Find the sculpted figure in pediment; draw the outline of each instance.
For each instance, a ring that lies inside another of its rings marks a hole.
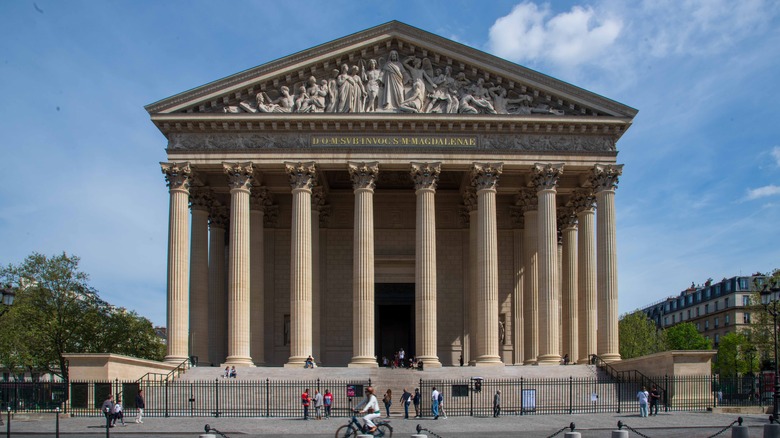
[[[494,107],[497,114],[518,114],[518,104],[525,105],[526,108],[533,99],[528,95],[521,95],[517,98],[507,98],[507,90],[501,86],[488,88],[489,93],[493,100]]]
[[[365,88],[366,94],[364,104],[364,108],[365,112],[373,112],[379,108],[379,101],[382,85],[382,72],[377,67],[377,61],[371,58],[368,62],[368,71],[365,70],[365,65],[361,59],[361,77],[365,84]]]
[[[337,69],[332,69],[332,77],[328,80],[327,85],[327,99],[328,103],[326,107],[326,112],[335,112],[338,101],[338,76],[340,75],[340,71]]]
[[[338,92],[338,102],[334,111],[344,113],[353,112],[362,112],[363,92],[363,85],[360,78],[358,66],[353,66],[351,74],[348,64],[343,64],[341,68],[341,72],[337,78]]]
[[[388,61],[381,67],[382,75],[382,81],[384,88],[381,94],[381,109],[387,111],[394,111],[398,109],[400,103],[404,101],[404,84],[407,80],[408,76],[404,67],[400,61],[397,51],[393,50],[389,54]]]
[[[425,96],[425,88],[422,81],[414,81],[411,88],[410,96],[399,105],[398,109],[403,112],[420,113],[423,108]]]
[[[459,112],[469,114],[496,114],[496,111],[493,106],[490,95],[487,89],[484,85],[484,78],[480,77],[475,84],[463,89],[463,94],[461,98]]]
[[[441,69],[437,69],[432,82],[437,86],[429,96],[430,100],[424,112],[429,113],[458,113],[459,101],[457,94],[457,86],[455,80],[452,76],[452,70],[451,66],[446,66],[443,74]]]

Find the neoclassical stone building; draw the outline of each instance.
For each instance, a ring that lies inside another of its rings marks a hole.
[[[146,106],[153,122],[167,138],[167,162],[161,164],[170,193],[168,264],[168,362],[179,362],[192,355],[210,364],[300,366],[310,353],[325,366],[377,366],[377,359],[403,348],[430,366],[457,365],[460,358],[473,365],[558,364],[564,354],[581,363],[592,353],[618,361],[617,265],[614,196],[622,166],[616,163],[616,144],[637,113],[634,109],[566,83],[399,22],[390,22],[224,78]]]

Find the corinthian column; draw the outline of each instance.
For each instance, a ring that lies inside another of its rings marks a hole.
[[[539,354],[537,361],[539,365],[558,365],[561,361],[559,338],[560,321],[559,306],[557,243],[556,210],[556,188],[558,180],[563,171],[563,164],[535,164],[533,168],[533,183],[537,191],[538,203],[538,221],[539,293],[539,311],[542,316],[541,329],[539,339]]]
[[[539,319],[538,308],[539,304],[538,289],[538,246],[537,231],[538,213],[537,209],[538,203],[538,197],[533,189],[522,189],[515,199],[515,203],[523,212],[524,231],[523,236],[523,266],[524,270],[523,283],[523,326],[524,332],[523,365],[529,365],[536,364],[539,350]]]
[[[569,207],[559,209],[559,220],[562,231],[562,282],[561,286],[562,306],[562,352],[569,355],[570,361],[575,361],[579,358],[578,323],[577,260],[577,217],[573,209]]]
[[[285,161],[286,172],[288,173],[292,191],[291,257],[291,291],[290,295],[291,303],[290,356],[285,366],[294,367],[302,367],[307,357],[312,354],[312,289],[311,226],[311,197],[316,175],[315,162],[294,163]]]
[[[348,162],[348,170],[352,180],[355,197],[354,226],[353,287],[353,356],[348,367],[377,367],[375,352],[374,325],[374,242],[373,207],[373,196],[376,178],[378,174],[378,163]]]
[[[211,207],[209,222],[210,230],[208,284],[209,306],[209,361],[213,364],[221,364],[226,358],[227,323],[225,267],[225,230],[228,223],[228,215],[227,208],[215,200]]]
[[[189,162],[181,163],[160,163],[170,193],[167,280],[167,354],[165,358],[166,362],[178,364],[188,358],[189,276],[189,226],[188,207],[191,170]]]
[[[426,367],[441,367],[437,352],[437,288],[435,194],[440,173],[441,163],[411,163],[411,177],[415,184],[416,204],[416,254],[415,271],[416,293],[415,299],[416,331],[416,346],[418,359],[422,360]]]
[[[312,349],[314,358],[320,362],[322,361],[321,354],[321,336],[322,332],[321,323],[321,310],[322,306],[320,264],[320,255],[321,251],[320,240],[320,224],[322,219],[325,215],[320,214],[329,207],[325,203],[325,192],[323,186],[314,186],[312,193],[311,229],[312,251],[312,310],[313,314],[312,321]]]
[[[464,360],[468,359],[469,365],[475,365],[477,353],[477,330],[478,324],[476,311],[478,302],[477,279],[477,266],[478,262],[477,251],[477,213],[478,205],[476,191],[473,187],[467,187],[463,194],[464,203],[464,207],[468,214],[469,231],[468,284],[467,292],[468,296],[467,305],[464,313],[467,317],[468,327],[468,358],[464,357]]]
[[[250,334],[250,353],[255,365],[265,365],[264,351],[265,347],[264,338],[265,332],[264,313],[265,309],[264,278],[264,216],[266,208],[271,205],[271,196],[266,187],[253,187],[250,199]]]
[[[597,295],[594,229],[594,212],[595,198],[591,190],[578,190],[573,193],[572,204],[577,215],[578,229],[578,242],[577,246],[578,256],[578,294],[579,328],[578,332],[579,340],[577,363],[588,364],[590,354],[596,354],[597,350],[596,338],[597,334]]]
[[[251,162],[237,163],[229,163],[223,162],[223,169],[228,177],[231,198],[230,213],[230,250],[228,264],[228,355],[226,365],[245,366],[254,366],[250,354],[250,215],[249,202],[254,170]]]
[[[499,177],[502,172],[503,163],[474,163],[471,174],[472,185],[476,188],[478,207],[477,220],[478,224],[477,241],[477,288],[478,292],[477,315],[478,322],[477,331],[477,356],[475,360],[475,366],[492,365],[503,365],[499,356],[498,285],[497,227],[496,222],[496,189]]]
[[[525,269],[524,264],[524,220],[522,207],[512,206],[510,212],[515,227],[513,230],[513,264],[514,278],[512,300],[512,325],[513,329],[512,333],[513,345],[513,364],[522,366],[524,358],[524,343],[523,310]]]
[[[598,354],[604,361],[613,361],[620,360],[618,329],[618,292],[616,231],[614,197],[619,178],[622,173],[623,165],[595,165],[592,172],[591,181],[596,196],[597,208],[597,253],[598,315]]]
[[[212,201],[211,189],[200,184],[193,184],[190,193],[190,204],[192,220],[190,264],[190,319],[191,355],[198,357],[205,365],[209,360],[209,322],[208,279],[208,221],[210,205]]]

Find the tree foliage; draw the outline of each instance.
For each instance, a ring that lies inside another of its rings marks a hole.
[[[764,364],[763,368],[772,369],[774,360],[773,318],[765,306],[761,304],[760,292],[763,285],[768,283],[764,280],[761,284],[752,284],[753,292],[751,299],[750,313],[751,319],[750,330],[746,335],[759,352]],[[775,269],[769,277],[768,282],[780,282],[780,269]]]
[[[68,365],[62,354],[69,353],[116,353],[157,360],[163,359],[164,345],[155,335],[150,321],[124,309],[112,306],[99,298],[97,291],[89,285],[87,274],[78,270],[79,258],[65,254],[49,257],[34,252],[20,264],[0,268],[0,282],[10,284],[17,289],[17,297],[13,306],[0,321],[0,362],[11,370],[46,371],[68,379]]]
[[[717,356],[714,365],[715,370],[722,376],[731,376],[739,374],[744,375],[758,371],[758,366],[759,358],[756,347],[753,345],[745,334],[740,332],[730,332],[721,337],[719,344]]]
[[[662,334],[657,328],[655,323],[645,315],[645,312],[637,311],[632,313],[624,315],[619,322],[619,346],[620,354],[623,359],[627,359],[646,355],[658,352],[664,350],[664,342]]]
[[[712,349],[712,342],[699,333],[694,324],[689,322],[683,322],[675,325],[664,330],[664,334],[667,350],[703,350]]]

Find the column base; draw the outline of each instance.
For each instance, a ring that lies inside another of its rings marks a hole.
[[[252,361],[251,357],[237,356],[228,356],[225,361],[221,366],[225,366],[248,367],[253,367],[255,366]]]
[[[501,360],[499,356],[482,356],[476,358],[475,363],[475,367],[492,366],[506,366]]]
[[[442,366],[441,362],[439,361],[438,357],[434,356],[421,356],[423,357],[418,357],[417,359],[422,361],[423,363],[423,370],[430,368],[441,368]]]
[[[353,357],[348,364],[348,368],[378,368],[378,364],[375,357]]]
[[[536,359],[527,359],[523,361],[523,365],[526,366],[534,365],[538,365],[538,363]]]
[[[553,365],[560,365],[562,359],[560,355],[554,354],[547,355],[540,355],[537,359],[538,365],[542,366]]]
[[[608,362],[620,361],[621,357],[619,353],[599,353],[598,356],[605,362],[610,363]]]
[[[307,357],[298,357],[292,356],[294,357],[289,357],[288,361],[282,366],[285,368],[304,368]]]
[[[164,360],[162,361],[165,363],[171,364],[178,365],[185,361],[189,359],[188,357],[184,356],[165,356]]]
[[[590,364],[590,361],[588,357],[586,357],[578,359],[576,363],[582,365],[586,365]]]

